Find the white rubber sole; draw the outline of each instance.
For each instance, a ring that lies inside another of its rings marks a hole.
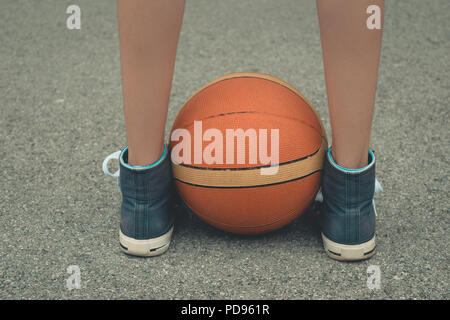
[[[367,259],[371,257],[375,253],[376,241],[375,236],[370,240],[361,244],[355,245],[347,245],[341,244],[334,242],[329,239],[322,233],[322,237],[325,250],[328,256],[333,259],[341,261],[355,261]]]
[[[173,230],[173,225],[170,230],[164,234],[156,238],[145,240],[139,240],[129,237],[125,235],[119,229],[120,248],[124,253],[137,256],[148,257],[160,255],[167,251],[170,244]]]

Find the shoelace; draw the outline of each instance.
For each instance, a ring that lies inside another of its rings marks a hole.
[[[112,177],[117,178],[117,187],[120,192],[120,181],[119,177],[120,173],[120,165],[119,168],[116,172],[112,173],[109,171],[108,166],[109,161],[114,160],[118,160],[120,159],[120,155],[122,151],[123,150],[119,150],[117,151],[112,153],[105,158],[103,162],[102,167],[104,174]]]

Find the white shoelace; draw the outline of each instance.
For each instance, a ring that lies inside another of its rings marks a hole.
[[[108,166],[109,161],[114,160],[119,160],[122,150],[118,150],[118,151],[112,153],[105,158],[103,162],[102,167],[104,174],[105,174],[112,177],[117,178],[117,187],[120,192],[120,182],[119,178],[120,172],[120,165],[119,168],[116,172],[112,173],[109,171]]]

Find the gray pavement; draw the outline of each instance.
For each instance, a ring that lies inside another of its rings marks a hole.
[[[449,299],[449,101],[450,3],[446,0],[386,1],[385,29],[372,139],[378,162],[377,175],[386,191],[377,196],[377,222],[378,252],[371,260],[358,263],[341,263],[329,259],[324,252],[312,209],[286,228],[271,234],[255,237],[236,236],[219,231],[180,212],[170,249],[164,256],[148,259],[134,258],[120,253],[118,245],[118,230],[120,197],[114,180],[102,174],[101,164],[105,156],[126,144],[123,116],[115,0],[45,1],[1,0],[0,9],[0,299],[43,299],[173,299],[242,299]],[[241,71],[256,71],[274,75],[296,86],[316,107],[330,133],[318,24],[314,1],[282,0],[232,1],[188,0],[179,46],[171,98],[167,131],[186,99],[202,85],[226,73]],[[79,31],[66,29],[66,7],[74,2],[82,9],[82,27]],[[81,271],[81,290],[68,290],[66,283],[69,265],[78,265]],[[366,284],[369,265],[377,265],[382,273],[380,290],[370,290]]]

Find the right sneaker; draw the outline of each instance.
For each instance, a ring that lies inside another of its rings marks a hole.
[[[131,255],[147,257],[160,255],[167,250],[171,241],[175,216],[169,208],[172,184],[170,158],[165,145],[163,155],[156,163],[147,166],[139,167],[128,164],[128,147],[121,151],[112,154],[106,158],[103,164],[104,173],[119,178],[118,185],[122,195],[120,227],[119,233],[120,247],[123,252]],[[108,160],[119,157],[120,170],[113,175],[107,170]]]
[[[338,165],[332,158],[331,148],[329,148],[324,162],[322,188],[323,201],[320,212],[320,223],[324,248],[328,256],[336,260],[347,261],[354,261],[368,259],[375,253],[376,244],[375,227],[375,220],[376,214],[374,200],[375,186],[381,189],[375,178],[375,156],[371,150],[368,154],[368,165],[360,169],[348,169]]]

